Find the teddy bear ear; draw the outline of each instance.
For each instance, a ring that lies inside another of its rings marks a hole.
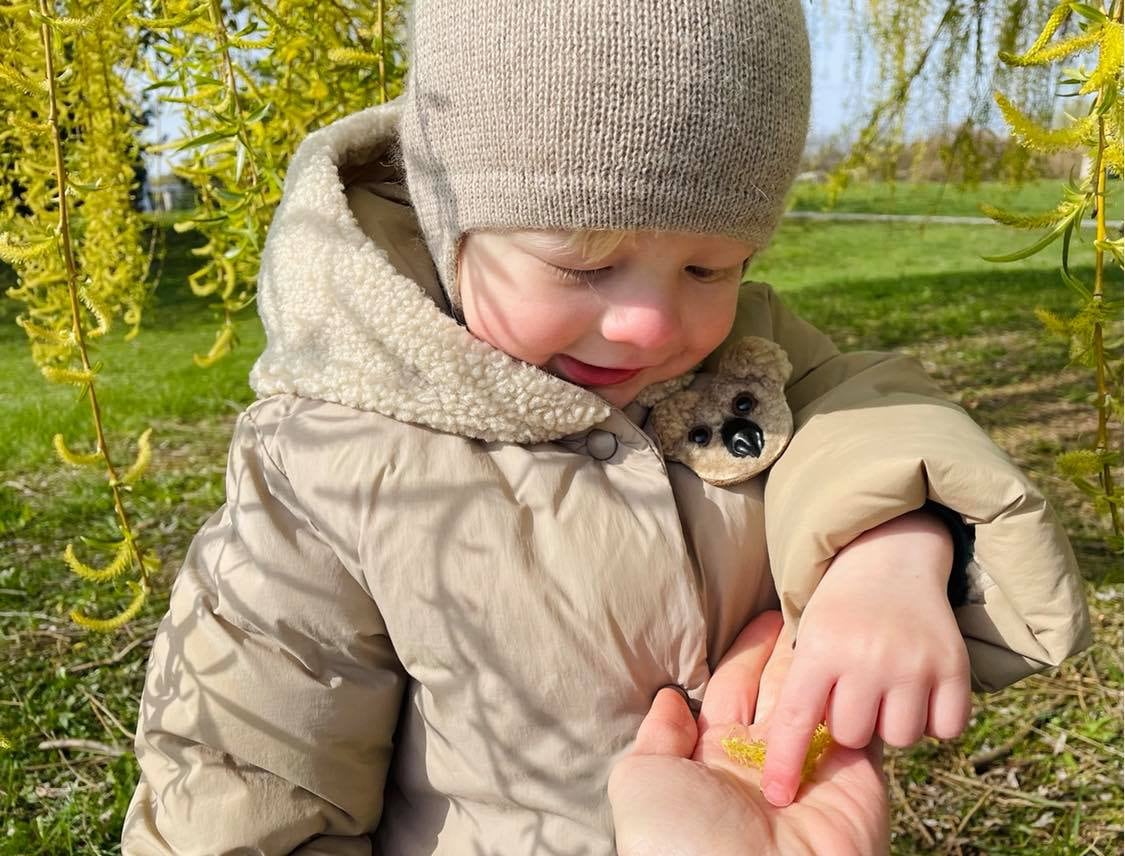
[[[664,397],[652,407],[648,421],[666,457],[679,461],[676,452],[694,421],[703,399],[698,390],[682,389],[674,394]]]
[[[638,393],[635,400],[647,407],[652,407],[688,388],[692,383],[701,366],[697,366],[687,372],[674,378],[647,386]]]
[[[735,343],[721,358],[719,368],[720,373],[743,379],[758,379],[782,388],[791,375],[792,367],[785,351],[776,343],[761,337],[747,336]]]

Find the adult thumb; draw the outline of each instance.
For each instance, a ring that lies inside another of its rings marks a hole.
[[[697,726],[683,693],[679,688],[663,687],[657,694],[648,713],[640,725],[631,755],[655,755],[673,757],[690,758],[694,752],[698,736]]]

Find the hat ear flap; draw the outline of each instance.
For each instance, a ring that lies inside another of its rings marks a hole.
[[[776,343],[761,337],[747,336],[735,343],[720,359],[719,368],[720,374],[747,380],[755,378],[782,389],[792,373],[792,366],[784,350]]]

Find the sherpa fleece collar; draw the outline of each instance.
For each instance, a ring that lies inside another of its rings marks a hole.
[[[263,252],[257,301],[267,336],[267,347],[251,371],[250,385],[261,398],[282,392],[335,402],[439,430],[488,441],[545,442],[587,429],[609,417],[611,407],[597,395],[513,358],[474,337],[439,307],[418,282],[397,272],[386,252],[364,234],[349,207],[340,176],[341,169],[362,164],[395,137],[402,106],[400,99],[346,117],[306,137],[293,158]]]

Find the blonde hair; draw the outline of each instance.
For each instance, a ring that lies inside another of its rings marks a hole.
[[[589,264],[597,264],[612,255],[621,245],[635,236],[635,232],[618,230],[595,229],[591,230],[576,230],[567,234],[562,245],[568,250],[578,252]]]

